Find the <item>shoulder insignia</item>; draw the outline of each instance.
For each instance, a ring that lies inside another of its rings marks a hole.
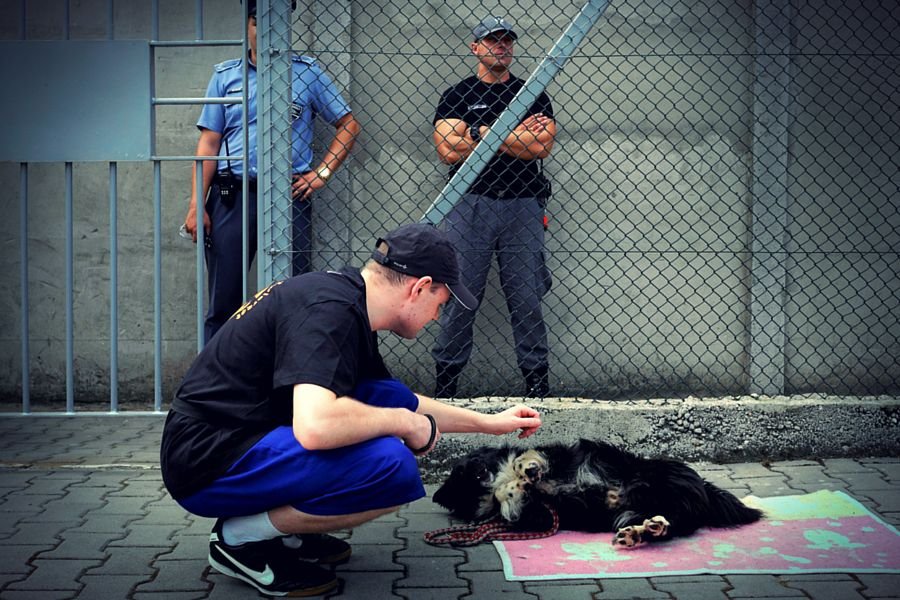
[[[240,65],[241,63],[240,59],[231,59],[215,65],[215,72],[222,72],[230,69]]]

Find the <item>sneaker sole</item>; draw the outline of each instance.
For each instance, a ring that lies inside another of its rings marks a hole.
[[[320,595],[327,593],[337,587],[339,581],[336,577],[330,581],[319,586],[289,591],[277,591],[264,588],[259,583],[243,574],[233,570],[222,564],[217,561],[210,555],[208,561],[211,567],[220,573],[242,581],[255,588],[262,594],[271,596],[304,597]]]
[[[348,548],[345,552],[321,558],[313,562],[316,564],[328,566],[333,566],[345,564],[351,557],[352,553],[352,549]]]

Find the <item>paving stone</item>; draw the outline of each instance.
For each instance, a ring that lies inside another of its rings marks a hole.
[[[425,532],[434,530],[447,528],[451,523],[449,516],[446,512],[440,513],[423,512],[416,514],[415,519],[411,521],[408,525],[402,528],[403,531],[415,533],[420,535]]]
[[[0,543],[0,573],[26,575],[35,569],[27,564],[42,552],[52,549],[54,546],[44,545],[9,545],[4,543]]]
[[[206,557],[201,559],[174,561],[160,561],[154,565],[158,568],[156,576],[150,581],[139,584],[135,589],[136,593],[160,592],[199,591],[208,591],[210,584],[203,577],[208,564]]]
[[[793,578],[785,583],[789,588],[803,591],[807,595],[814,600],[861,600],[865,598],[860,591],[863,585],[855,581],[840,581],[824,579],[807,579],[799,580]]]
[[[351,543],[366,544],[373,544],[399,541],[397,534],[397,523],[387,522],[379,522],[375,521],[364,524],[353,529],[350,539]]]
[[[58,560],[51,560],[37,559],[32,561],[35,570],[24,580],[11,584],[8,589],[25,590],[78,590],[82,586],[75,580],[86,570],[101,564],[99,560],[74,560],[70,559]]]
[[[11,490],[17,491],[23,489],[35,476],[34,472],[17,469],[2,468],[0,471],[0,497],[4,497]],[[7,459],[9,458],[4,454],[0,454]]]
[[[733,473],[732,478],[736,480],[750,478],[769,477],[773,475],[772,471],[763,465],[758,463],[737,463],[729,466]]]
[[[91,510],[76,526],[66,530],[67,532],[100,533],[115,533],[120,534],[119,537],[123,537],[129,523],[133,522],[137,517],[134,515],[106,515]]]
[[[204,570],[203,579],[212,585],[209,595],[210,600],[222,598],[248,599],[249,598],[263,598],[253,587],[241,581],[217,572],[208,567]]]
[[[176,542],[172,541],[180,529],[178,526],[170,525],[138,525],[133,523],[130,524],[126,535],[120,539],[111,542],[111,546],[116,547],[120,546],[137,547],[141,546],[162,547],[174,547]]]
[[[84,585],[79,594],[80,598],[96,600],[107,599],[122,599],[129,598],[132,590],[139,582],[133,576],[85,575],[78,580]]]
[[[427,514],[431,513],[447,515],[447,509],[432,501],[435,491],[439,488],[439,485],[433,484],[425,485],[426,493],[426,497],[401,507],[400,512],[401,515],[408,513],[415,514]]]
[[[109,548],[108,556],[102,564],[87,570],[85,574],[94,575],[133,575],[148,579],[156,570],[151,566],[158,557],[167,553],[171,549],[164,547],[153,548],[149,547],[131,548],[127,547]],[[206,556],[205,552],[202,557]]]
[[[499,554],[495,547],[490,543],[478,544],[480,545],[465,548],[465,552],[466,562],[459,566],[458,571],[460,572],[495,570],[502,570],[502,562]]]
[[[471,594],[464,597],[476,600],[501,597],[505,600],[523,600],[527,599],[535,600],[537,596],[524,590],[523,582],[515,581],[511,582],[506,580],[501,572],[470,572],[463,576],[470,581]]]
[[[771,575],[726,575],[725,579],[730,585],[732,589],[727,592],[728,597],[734,600],[748,598],[770,598],[803,597],[802,591],[787,588],[777,576]]]
[[[751,494],[760,497],[770,497],[802,494],[803,490],[793,487],[781,476],[775,476],[771,477],[746,479],[747,485]]]
[[[0,505],[0,510],[11,512],[22,512],[33,513],[37,511],[43,511],[45,506],[52,501],[60,499],[64,497],[64,493],[60,491],[54,493],[42,494],[28,494],[18,491],[6,495],[2,505]]]
[[[900,493],[895,489],[886,489],[884,490],[869,490],[856,493],[857,497],[861,498],[865,497],[871,499],[877,506],[878,512],[896,512],[900,511]]]
[[[4,590],[2,596],[3,600],[71,600],[80,596],[77,591],[71,590],[67,591],[57,590],[52,591],[48,590],[35,591],[19,590]],[[104,600],[101,598],[96,598],[92,600]]]
[[[177,535],[172,540],[175,544],[174,548],[169,552],[159,555],[159,560],[171,560],[194,559],[208,556],[209,546],[209,540],[207,535],[199,536],[193,535],[189,536]]]
[[[163,501],[148,503],[144,508],[147,513],[134,520],[134,524],[139,525],[176,525],[182,527],[186,527],[190,526],[192,522],[190,514],[169,499]]]
[[[179,535],[197,535],[209,538],[210,534],[215,523],[215,519],[209,519],[200,517],[193,515],[189,515],[189,524],[184,528],[180,530]]]
[[[208,592],[177,592],[168,591],[161,593],[156,592],[144,593],[137,592],[132,596],[132,600],[205,600],[210,597]],[[234,595],[229,597],[236,599],[240,598],[244,599],[248,598],[246,590],[242,595]],[[268,598],[260,595],[256,598]]]
[[[660,599],[671,600],[672,596],[665,592],[654,589],[648,579],[638,578],[632,579],[606,579],[599,582],[601,588],[600,592],[593,595],[593,600],[632,600],[636,599],[647,600],[655,600]],[[685,600],[693,600],[692,596],[688,596]]]
[[[597,581],[567,580],[554,580],[556,581],[538,582],[524,582],[524,589],[526,593],[533,594],[538,597],[542,597],[554,600],[579,600],[590,599],[594,597],[593,595],[600,591],[600,586]]]
[[[865,463],[865,464],[882,473],[883,473],[889,482],[895,485],[900,484],[900,461],[893,459],[880,459]]]
[[[900,574],[859,574],[855,576],[863,585],[863,595],[873,598],[876,597],[896,597],[900,596]]]
[[[353,554],[349,562],[339,567],[342,572],[361,571],[376,572],[380,571],[391,572],[395,571],[402,572],[405,568],[395,561],[395,553],[403,548],[401,540],[396,540],[396,544],[362,545],[358,546],[354,544]]]
[[[23,522],[32,522],[37,521],[46,522],[65,523],[71,526],[74,524],[79,524],[88,513],[97,509],[103,503],[68,503],[65,498],[61,498],[45,505],[44,511],[37,515],[31,515],[24,519]]]
[[[843,474],[868,473],[872,473],[877,472],[871,466],[864,464],[857,460],[848,458],[828,458],[821,461],[826,472],[832,475]]]
[[[397,558],[396,562],[405,568],[407,576],[398,582],[397,588],[460,587],[467,587],[469,586],[456,575],[456,567],[464,562],[462,558],[450,556],[444,557],[411,557]]]
[[[889,490],[893,487],[887,481],[881,473],[873,471],[865,473],[845,473],[831,474],[835,477],[846,483],[847,487],[855,491],[876,490]]]
[[[407,547],[397,553],[398,558],[411,557],[440,557],[453,556],[458,557],[464,560],[464,549],[456,548],[448,546],[433,546],[426,543],[420,535],[406,537],[406,541]]]
[[[126,477],[127,473],[120,471],[92,471],[83,482],[69,486],[73,489],[82,487],[91,488],[121,489],[124,485],[123,481]]]
[[[656,590],[669,593],[676,598],[690,598],[690,600],[723,600],[729,598],[725,591],[731,587],[721,576],[715,575],[699,576],[651,578],[651,583]]]
[[[339,571],[338,575],[340,582],[338,588],[332,593],[325,596],[325,598],[362,598],[383,599],[394,598],[398,600],[403,597],[393,591],[395,583],[402,575],[401,573],[361,573]],[[414,597],[419,598],[418,589]]]
[[[16,525],[16,532],[3,540],[3,544],[44,545],[54,547],[59,544],[60,540],[59,536],[62,528],[59,523],[35,522],[21,522]]]
[[[158,481],[148,480],[130,480],[125,482],[125,486],[121,489],[109,493],[108,497],[150,497],[159,499],[163,496],[162,483]]]
[[[61,534],[62,540],[60,544],[53,549],[40,554],[39,559],[104,559],[107,555],[105,548],[112,542],[122,537],[123,532],[113,533],[91,533],[66,531]]]
[[[394,595],[407,600],[457,600],[465,596],[470,598],[468,588],[435,588],[423,589],[420,588],[416,589],[398,590]]]

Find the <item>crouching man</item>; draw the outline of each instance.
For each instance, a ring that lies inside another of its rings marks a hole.
[[[413,392],[390,375],[378,350],[377,331],[390,331],[410,340],[439,315],[442,305],[452,300],[474,310],[476,301],[461,283],[455,250],[442,232],[427,224],[405,225],[378,239],[371,260],[361,269],[309,273],[271,284],[236,312],[196,358],[176,393],[162,434],[161,461],[164,483],[175,500],[190,513],[217,519],[210,536],[209,561],[214,569],[255,587],[265,595],[322,595],[337,586],[337,577],[325,567],[347,561],[352,553],[349,544],[326,533],[354,527],[425,496],[415,457],[429,452],[446,432],[478,432],[497,435],[518,431],[521,438],[532,435],[542,424],[537,410],[520,405],[489,415],[449,405]]]

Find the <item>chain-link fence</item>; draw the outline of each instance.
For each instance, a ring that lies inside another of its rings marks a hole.
[[[554,188],[547,206],[546,255],[554,284],[541,303],[549,341],[550,385],[553,394],[606,397],[808,392],[851,393],[897,392],[900,375],[900,260],[900,177],[897,154],[900,29],[900,9],[890,1],[852,3],[614,2],[548,89],[558,133],[543,167]],[[398,1],[330,3],[297,15],[306,24],[297,51],[314,55],[342,85],[364,129],[364,143],[346,168],[315,201],[316,265],[360,261],[377,230],[419,218],[445,185],[448,167],[440,162],[433,135],[437,106],[445,89],[477,73],[479,48],[472,49],[472,27],[490,14],[504,17],[516,31],[511,72],[525,80],[582,8],[582,2],[427,3]],[[524,390],[510,317],[495,257],[474,329],[474,351],[460,379],[460,394],[517,394]],[[386,351],[395,370],[427,390],[434,383],[431,331],[419,344],[389,343]],[[512,202],[503,199],[482,203],[498,214],[482,214],[484,229],[516,222]]]
[[[523,309],[512,289],[522,281],[542,293],[543,271],[501,276],[498,262],[511,254],[531,252],[540,236],[552,285],[539,302],[545,327],[550,391],[553,395],[610,398],[802,393],[896,394],[900,389],[900,105],[900,9],[894,0],[843,2],[613,1],[546,89],[556,131],[548,154],[540,160],[518,148],[520,162],[536,162],[553,189],[543,211],[547,227],[514,236],[519,246],[485,242],[479,249],[493,253],[473,331],[472,351],[459,378],[458,395],[519,395],[525,391],[525,371],[541,366],[541,350],[523,350],[531,326],[511,318]],[[377,236],[401,223],[419,220],[446,185],[451,167],[441,160],[440,143],[475,144],[470,125],[485,125],[473,134],[487,142],[493,122],[467,123],[455,113],[443,113],[437,121],[453,131],[434,134],[443,92],[478,73],[485,49],[474,47],[473,27],[487,16],[503,17],[518,37],[508,47],[511,75],[527,80],[584,6],[584,2],[375,0],[302,2],[291,15],[293,51],[316,59],[351,108],[362,129],[351,154],[312,198],[313,269],[364,263]],[[163,247],[164,297],[176,303],[162,311],[166,400],[194,351],[193,327],[185,326],[196,305],[188,244]],[[434,323],[414,343],[383,335],[381,348],[393,372],[416,389],[432,391],[436,382],[434,348],[441,329]],[[275,255],[272,277],[288,275],[290,204],[284,200],[288,174],[283,165],[262,168],[259,181],[278,189],[267,211],[265,255]],[[212,65],[236,52],[213,55],[206,49],[157,56],[158,79],[165,88],[179,69],[200,73],[193,95],[201,95]],[[165,134],[157,153],[191,154],[196,139],[196,107],[156,115]],[[515,194],[505,195],[508,186],[483,193],[476,225],[507,231],[520,220]],[[202,27],[224,38],[243,35],[237,0],[205,1]],[[169,230],[181,223],[189,173],[166,166],[163,172],[164,219]],[[313,145],[316,167],[335,136],[334,124],[318,118]],[[288,156],[282,135],[260,134],[260,156]],[[174,24],[167,36],[190,38],[190,24]],[[133,18],[128,33],[141,38],[139,21]],[[121,182],[138,198],[141,186]],[[134,309],[135,324],[146,317]]]

